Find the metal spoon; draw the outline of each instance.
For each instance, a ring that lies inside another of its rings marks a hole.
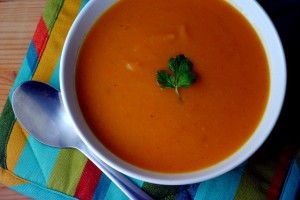
[[[60,93],[54,88],[44,83],[36,81],[25,82],[15,89],[12,99],[12,107],[17,118],[20,123],[34,138],[47,145],[60,148],[75,148],[79,150],[84,154],[127,195],[130,199],[147,200],[152,198],[126,177],[106,164],[92,153],[78,135],[68,115],[65,111],[64,107],[61,101]]]

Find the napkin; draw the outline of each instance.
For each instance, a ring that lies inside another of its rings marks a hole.
[[[59,80],[60,56],[65,39],[72,23],[79,12],[86,4],[88,0],[48,0],[38,24],[19,72],[3,110],[0,120],[0,182],[12,189],[29,197],[36,199],[128,199],[101,171],[78,150],[53,148],[42,144],[29,135],[20,125],[16,119],[11,106],[11,95],[15,88],[23,82],[31,79],[46,82],[59,90]],[[259,2],[267,12],[273,21],[281,37],[286,55],[288,70],[288,88],[285,103],[280,117],[276,126],[263,146],[252,156],[246,161],[234,169],[225,174],[213,179],[199,183],[187,185],[167,186],[148,183],[131,178],[135,183],[155,199],[197,199],[201,200],[230,199],[278,199],[289,200],[299,198],[300,176],[300,167],[299,130],[296,126],[295,112],[298,100],[295,94],[297,82],[295,70],[300,64],[297,56],[293,49],[299,45],[300,0],[289,1],[281,0],[261,0]]]

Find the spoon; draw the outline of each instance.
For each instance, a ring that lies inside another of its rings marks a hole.
[[[29,81],[23,83],[18,87],[15,90],[12,97],[12,107],[17,118],[20,123],[31,135],[42,143],[53,147],[62,148],[75,148],[79,150],[90,160],[108,177],[131,199],[144,200],[148,200],[153,199],[124,175],[109,166],[91,152],[86,145],[80,138],[71,122],[69,115],[66,112],[61,99],[60,92],[51,86],[41,82],[35,81]]]

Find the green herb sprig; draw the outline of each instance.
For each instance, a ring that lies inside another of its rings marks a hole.
[[[193,72],[192,71],[192,64],[189,60],[188,58],[183,55],[177,55],[169,60],[168,65],[169,69],[173,72],[170,73],[164,70],[159,70],[156,75],[157,81],[162,89],[169,88],[174,88],[176,93],[177,94],[180,99],[181,97],[178,90],[180,87],[185,88],[189,87],[192,84],[196,81],[197,77],[197,75]]]

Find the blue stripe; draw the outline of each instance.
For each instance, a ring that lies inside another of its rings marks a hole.
[[[179,190],[178,194],[176,195],[175,200],[181,200],[190,199],[189,196],[190,196],[188,190],[189,186],[187,185],[182,185]]]
[[[129,199],[119,190],[121,189],[117,188],[105,174],[102,174],[101,178],[98,184],[95,192],[92,199],[95,200],[100,200],[113,198],[114,199]],[[127,178],[129,178],[136,184],[141,187],[142,187],[143,182],[139,180],[129,177]],[[111,194],[108,194],[109,193]]]
[[[39,165],[41,168],[44,176],[47,182],[50,177],[51,173],[56,161],[60,151],[60,150],[61,149],[48,146],[41,143],[32,137],[29,137],[28,139],[28,143],[30,143],[35,155],[38,159]]]
[[[23,82],[29,80],[31,80],[32,76],[32,73],[29,67],[29,66],[26,56],[25,59],[24,59],[21,67],[14,83],[9,95],[10,100],[12,99],[12,95],[16,87],[20,85]]]
[[[188,189],[188,191],[192,199],[195,199],[196,194],[198,189],[200,185],[200,183],[195,183],[197,184],[191,184]]]
[[[42,185],[46,185],[47,182],[50,176],[51,172],[56,160],[59,153],[59,149],[47,146],[39,142],[29,135],[28,136],[28,140],[21,154],[14,171],[15,174],[23,178]]]
[[[294,159],[291,165],[288,176],[287,176],[285,184],[282,190],[281,196],[280,198],[281,200],[285,200],[296,199],[297,193],[300,189],[300,172],[299,167],[297,164],[296,159]]]
[[[35,48],[34,45],[33,41],[31,40],[26,56],[29,66],[30,69],[32,74],[35,72],[37,66],[38,56]]]
[[[197,191],[195,198],[196,199],[203,200],[201,199],[210,200],[220,200],[218,199],[226,200],[230,200],[234,199],[241,177],[242,176],[245,165],[245,163],[241,165],[229,172],[216,178],[206,181],[201,183]]]
[[[118,187],[113,183],[111,184],[110,184],[107,190],[104,200],[110,200],[114,199],[121,200],[128,200],[129,198],[121,191],[119,187]]]
[[[70,196],[68,196],[62,193],[60,193],[56,191],[43,188],[35,184],[29,183],[25,184],[21,184],[16,186],[11,186],[10,188],[31,198],[39,200],[45,200],[49,199],[54,200],[74,200],[77,199]]]
[[[104,174],[102,174],[100,180],[98,184],[95,192],[92,199],[95,200],[101,200],[105,198],[106,194],[107,191],[111,183],[111,180]]]

